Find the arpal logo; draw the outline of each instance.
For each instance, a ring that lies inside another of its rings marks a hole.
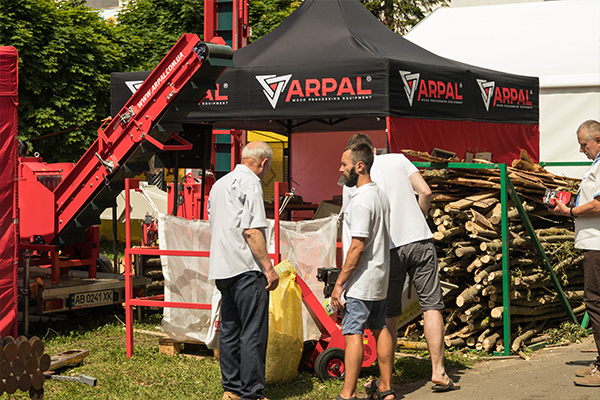
[[[410,106],[412,106],[415,93],[419,83],[420,73],[412,73],[409,71],[405,71],[399,70],[404,87]]]
[[[144,81],[142,80],[138,80],[140,81],[126,81],[125,83],[132,93],[135,93],[142,84]]]
[[[280,76],[272,75],[260,75],[256,76],[256,78],[263,88],[263,92],[267,98],[273,109],[275,109],[280,96],[282,92],[283,92],[292,76],[292,73],[287,75]]]
[[[481,79],[476,79],[478,85],[480,89],[482,98],[484,102],[487,111],[489,111],[489,107],[492,99],[494,95],[495,81],[488,81]]]

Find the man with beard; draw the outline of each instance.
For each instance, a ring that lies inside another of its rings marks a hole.
[[[598,351],[598,356],[589,367],[575,371],[577,377],[574,381],[575,385],[600,387],[600,122],[593,120],[588,120],[581,124],[577,131],[577,137],[580,147],[580,152],[584,153],[588,159],[593,160],[593,164],[583,176],[574,207],[569,207],[556,200],[556,207],[550,210],[558,215],[569,216],[575,219],[575,248],[583,250],[584,259],[583,263],[584,277],[584,303],[592,325],[594,338]]]
[[[456,390],[461,388],[446,373],[444,365],[444,324],[441,312],[444,306],[436,252],[432,239],[433,236],[426,221],[431,197],[431,190],[415,166],[402,154],[375,155],[371,172],[372,179],[390,200],[390,280],[388,289],[386,325],[392,337],[392,343],[397,343],[397,318],[402,314],[402,295],[407,274],[410,276],[416,288],[424,321],[424,332],[431,358],[433,390],[438,391]],[[369,136],[358,132],[348,140],[348,147],[362,142],[368,145],[374,154],[374,147]],[[349,202],[348,198],[355,189],[348,184],[344,189],[344,207]],[[375,380],[366,385],[367,389],[375,390],[379,384]]]
[[[369,174],[373,160],[373,153],[367,144],[360,144],[343,150],[340,171],[344,176],[346,184],[357,188],[344,212],[343,232],[344,262],[331,296],[330,304],[337,309],[342,309],[342,330],[346,344],[344,365],[345,371],[344,385],[340,395],[336,396],[336,400],[356,400],[356,386],[362,363],[364,351],[363,338],[364,328],[370,328],[376,340],[378,361],[381,377],[379,386],[373,398],[380,399],[395,399],[395,393],[391,388],[392,360],[392,346],[391,335],[385,327],[385,309],[389,270],[389,202],[386,195],[372,182]],[[345,305],[341,297],[346,299]]]

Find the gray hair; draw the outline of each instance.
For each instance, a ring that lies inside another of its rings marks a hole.
[[[242,160],[247,159],[252,159],[259,162],[266,158],[270,159],[271,161],[273,154],[271,147],[267,143],[260,141],[254,141],[245,145],[242,151]]]
[[[593,120],[587,120],[581,124],[577,130],[577,136],[581,131],[585,131],[585,139],[589,141],[594,140],[596,136],[600,136],[600,122]]]

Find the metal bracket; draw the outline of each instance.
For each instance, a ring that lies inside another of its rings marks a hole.
[[[185,151],[193,149],[193,145],[175,133],[173,133],[169,139],[173,139],[182,145],[166,145],[158,141],[151,136],[146,134],[145,139],[148,140],[152,144],[161,150],[166,151]]]
[[[103,160],[101,156],[96,152],[95,155],[98,158],[100,162],[109,173],[111,175],[114,170],[115,166],[113,162],[113,161],[106,159],[108,160]]]
[[[206,58],[208,54],[208,51],[206,46],[204,44],[204,46],[199,43],[193,48],[194,53],[198,56],[201,61],[204,61]]]
[[[295,188],[292,188],[289,193],[287,193],[285,194],[285,198],[282,203],[279,209],[279,214],[280,216],[291,199],[292,198],[294,197]]]
[[[132,107],[129,107],[128,110],[119,116],[119,122],[124,126],[126,126],[129,122],[134,115],[135,117],[135,113]],[[117,128],[118,124],[114,124],[113,130]]]

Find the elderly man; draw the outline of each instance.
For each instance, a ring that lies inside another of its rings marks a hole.
[[[220,335],[220,364],[224,391],[223,400],[255,400],[264,398],[266,349],[268,336],[268,323],[269,291],[274,290],[279,281],[266,248],[265,232],[267,225],[261,182],[269,171],[273,153],[265,142],[252,142],[243,147],[241,164],[216,182],[210,193],[208,204],[211,236],[209,279],[213,279],[222,296]]]
[[[369,173],[373,160],[372,150],[365,144],[359,144],[343,150],[340,172],[344,175],[346,185],[357,188],[344,212],[343,232],[344,262],[331,297],[331,304],[337,309],[343,309],[342,318],[342,332],[345,338],[345,374],[344,385],[336,400],[356,400],[356,386],[364,355],[363,334],[365,328],[370,328],[376,340],[377,355],[381,378],[380,383],[373,397],[380,400],[396,398],[391,386],[391,378],[393,365],[391,336],[385,325],[386,298],[389,272],[389,202],[387,196],[371,181]],[[343,305],[342,295],[345,289],[346,301]]]
[[[584,254],[584,301],[592,326],[595,341],[599,355],[589,367],[575,372],[579,378],[575,379],[574,384],[582,386],[600,386],[600,122],[592,120],[588,120],[581,124],[577,131],[577,137],[580,147],[580,152],[585,154],[593,163],[583,177],[574,207],[568,207],[556,200],[556,207],[551,210],[558,215],[569,216],[575,219],[575,248],[582,249]]]
[[[402,314],[402,294],[407,274],[410,275],[415,285],[424,319],[424,331],[431,359],[433,390],[438,392],[461,389],[446,373],[444,365],[444,325],[441,310],[444,306],[435,247],[432,240],[433,236],[427,224],[426,219],[431,197],[431,190],[415,166],[402,154],[375,155],[370,177],[389,198],[391,210],[390,243],[390,280],[387,295],[387,312],[386,325],[391,334],[393,343],[397,343],[397,318]],[[365,142],[375,152],[370,136],[358,132],[348,140],[348,146]],[[344,207],[348,201],[348,198],[355,189],[345,186],[343,195]],[[373,391],[378,386],[377,381],[373,381],[365,386]]]

